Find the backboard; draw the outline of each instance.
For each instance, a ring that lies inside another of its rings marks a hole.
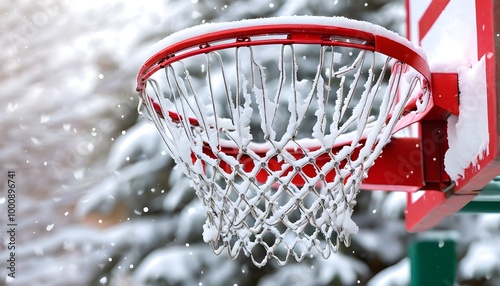
[[[406,0],[407,18],[407,38],[424,49],[432,73],[458,73],[458,84],[460,108],[458,117],[451,115],[447,120],[448,147],[445,155],[444,168],[452,183],[447,191],[432,191],[408,193],[407,216],[407,227],[409,231],[421,231],[433,226],[446,217],[458,211],[466,205],[494,178],[500,174],[499,131],[498,121],[500,109],[498,97],[500,93],[498,84],[499,80],[500,42],[500,0]],[[434,96],[439,96],[434,90]]]

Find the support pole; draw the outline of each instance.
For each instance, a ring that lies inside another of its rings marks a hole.
[[[436,285],[453,286],[455,280],[457,260],[456,255],[456,244],[454,240],[450,238],[426,238],[419,238],[411,243],[409,249],[409,255],[411,263],[411,286],[431,286]]]

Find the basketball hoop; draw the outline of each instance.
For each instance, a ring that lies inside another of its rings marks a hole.
[[[308,17],[304,16],[252,20],[198,26],[172,35],[159,44],[164,46],[142,66],[137,79],[137,89],[148,112],[144,115],[156,124],[172,156],[188,177],[207,211],[203,237],[217,255],[227,248],[230,257],[235,258],[242,250],[259,268],[273,258],[280,264],[286,264],[291,256],[300,261],[308,255],[317,253],[325,257],[338,250],[341,243],[349,246],[351,235],[357,233],[357,227],[351,218],[361,183],[391,137],[400,127],[398,123],[403,115],[424,110],[429,94],[430,71],[423,56],[404,39],[380,27],[367,23],[341,18]]]

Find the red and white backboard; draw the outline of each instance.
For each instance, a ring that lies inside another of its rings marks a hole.
[[[447,120],[447,148],[444,163],[444,168],[452,183],[447,190],[429,190],[408,194],[407,218],[407,227],[409,231],[419,231],[427,229],[435,225],[444,218],[458,211],[475,197],[481,189],[500,173],[499,132],[498,122],[500,109],[498,102],[500,75],[498,68],[500,57],[500,0],[406,0],[407,16],[407,37],[426,52],[432,73],[458,73],[458,83],[460,112],[457,118],[452,115]],[[433,97],[440,97],[434,91]]]

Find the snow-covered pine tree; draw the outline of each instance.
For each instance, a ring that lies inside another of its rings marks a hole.
[[[202,23],[228,21],[260,17],[291,15],[343,16],[375,23],[403,34],[404,1],[374,0],[370,1],[326,0],[294,1],[260,1],[178,0],[136,3],[109,1],[104,4],[83,5],[54,0],[35,5],[27,1],[16,1],[16,12],[0,3],[0,11],[7,15],[5,29],[9,32],[2,42],[11,49],[0,57],[3,88],[6,92],[7,116],[0,124],[5,124],[10,142],[24,142],[22,146],[13,144],[1,149],[2,158],[34,180],[24,183],[23,205],[20,214],[22,225],[19,252],[19,277],[10,282],[14,285],[361,285],[407,285],[409,281],[406,245],[412,237],[404,231],[403,216],[405,198],[398,193],[360,192],[354,219],[360,227],[360,233],[353,238],[352,246],[327,259],[312,257],[301,263],[290,263],[282,268],[270,263],[259,270],[242,254],[234,262],[225,255],[215,256],[201,236],[205,214],[187,180],[170,158],[155,128],[137,117],[132,110],[137,101],[134,91],[135,75],[150,45],[172,32]],[[498,242],[500,219],[498,214],[478,217],[455,217],[441,226],[459,232],[460,281],[493,285],[499,281],[500,264]],[[21,95],[24,101],[20,103],[15,98]]]

